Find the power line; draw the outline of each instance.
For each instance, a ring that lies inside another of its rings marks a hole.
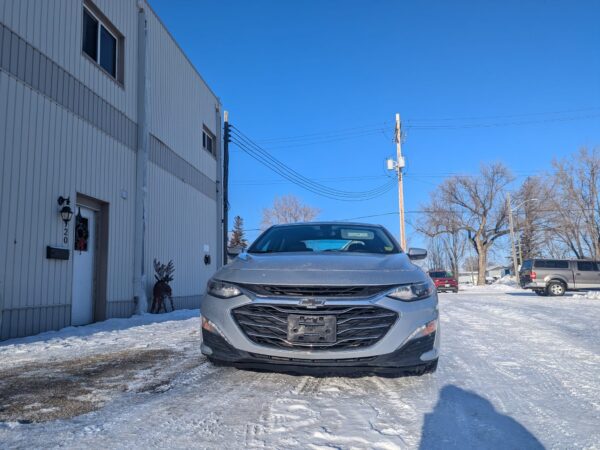
[[[336,177],[322,178],[313,178],[314,181],[325,182],[350,182],[362,180],[378,180],[387,177],[386,175],[364,175],[362,176]],[[246,186],[271,185],[290,184],[291,182],[287,180],[283,179],[270,179],[264,180],[256,179],[254,180],[246,180],[246,181],[230,183],[230,185]]]
[[[585,108],[548,112],[540,112],[487,116],[478,116],[435,118],[417,118],[404,120],[404,128],[420,130],[487,128],[491,127],[514,126],[555,122],[563,122],[596,118],[600,117],[600,107]],[[387,120],[376,124],[364,125],[320,132],[308,133],[292,136],[272,138],[257,140],[262,144],[272,143],[277,144],[289,144],[272,147],[268,150],[308,146],[345,140],[382,133],[390,132],[393,124]],[[561,115],[570,114],[566,117],[549,117],[531,120],[519,121],[506,121],[487,123],[477,123],[477,122],[501,119],[510,119],[527,117]],[[446,123],[458,121],[470,121],[475,123],[450,124]],[[573,113],[585,113],[589,114],[572,116]]]
[[[231,126],[232,130],[231,139],[238,147],[256,160],[269,168],[291,182],[305,189],[322,196],[338,200],[350,201],[365,200],[371,199],[381,195],[390,190],[393,185],[393,180],[383,185],[368,191],[356,192],[347,191],[331,188],[308,178],[302,175],[279,160],[274,157],[264,149],[254,142],[242,132],[234,126]]]
[[[289,143],[285,145],[269,146],[267,150],[276,150],[294,148],[305,147],[319,144],[323,144],[354,139],[362,137],[371,136],[382,134],[382,135],[387,138],[384,132],[389,131],[384,128],[379,128],[373,130],[357,133],[344,134],[342,135],[302,140]]]
[[[257,155],[254,151],[238,140],[232,139],[232,141],[252,157],[280,175],[290,181],[308,190],[323,196],[335,199],[352,201],[353,200],[366,200],[380,195],[391,188],[388,184],[381,186],[370,191],[360,192],[348,192],[330,188],[322,184],[313,181],[303,176],[276,160],[277,162],[264,158],[260,155]]]
[[[390,125],[390,122],[386,121],[378,124],[358,126],[354,127],[335,130],[331,130],[322,132],[317,132],[300,135],[285,137],[256,140],[264,145],[264,143],[285,142],[303,140],[308,140],[331,137],[335,137],[341,135],[360,133],[375,131],[380,131]]]
[[[406,128],[414,130],[432,130],[455,129],[491,128],[496,127],[513,126],[548,123],[572,121],[585,119],[600,118],[600,113],[596,114],[592,114],[581,116],[558,118],[551,118],[534,120],[505,122],[489,123],[467,124],[447,125],[449,124],[438,125],[434,124],[430,125],[407,125]]]
[[[448,213],[459,213],[464,212],[459,210],[422,209],[420,210],[406,210],[405,213],[414,214]],[[338,221],[349,221],[368,218],[381,217],[391,215],[397,215],[400,213],[397,211],[391,211],[393,212],[388,212],[342,219],[335,219]],[[574,212],[588,212],[597,211],[597,209],[591,208],[577,209],[561,209],[560,211],[561,213]],[[558,211],[555,209],[533,209],[527,211],[530,213],[545,213],[543,212],[551,213],[555,213]],[[516,211],[515,210],[515,214],[523,214],[526,212]]]
[[[424,178],[442,179],[454,176],[463,177],[477,177],[478,175],[469,174],[458,172],[448,172],[424,174],[419,173],[405,172],[404,176],[433,186],[437,186],[437,184],[420,180]],[[391,178],[386,174],[378,175],[362,175],[343,177],[312,178],[314,181],[327,182],[338,182],[364,180],[371,180],[380,179],[384,177]],[[229,185],[247,186],[260,185],[271,185],[290,184],[290,181],[283,179],[255,179],[239,182],[234,182]],[[543,173],[541,170],[532,172],[528,171],[513,171],[517,177],[537,176]]]
[[[546,112],[541,112],[525,113],[505,115],[485,116],[456,117],[452,118],[435,118],[431,119],[423,118],[418,118],[408,119],[407,122],[453,121],[468,120],[485,120],[506,119],[524,117],[528,117],[544,115],[555,115],[576,113],[594,111],[600,111],[600,107],[592,107],[588,108],[574,109],[560,111]]]

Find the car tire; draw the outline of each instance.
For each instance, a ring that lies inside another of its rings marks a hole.
[[[565,284],[559,281],[552,281],[547,285],[546,290],[546,294],[549,296],[563,296],[565,293],[566,289]]]

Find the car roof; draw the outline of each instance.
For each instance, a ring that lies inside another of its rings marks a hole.
[[[531,258],[523,260],[526,261],[567,261],[582,262],[591,261],[593,262],[598,261],[592,258],[586,259],[578,259],[558,258]]]
[[[317,221],[313,222],[299,222],[284,224],[276,224],[271,227],[287,227],[303,225],[327,225],[348,226],[365,226],[370,227],[385,228],[381,225],[377,224],[356,222],[336,221]]]

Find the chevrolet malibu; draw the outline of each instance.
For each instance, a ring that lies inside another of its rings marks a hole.
[[[344,372],[354,373],[419,374],[434,372],[437,366],[440,342],[438,300],[435,286],[428,275],[411,261],[426,258],[426,250],[411,249],[405,254],[390,233],[383,226],[348,223],[301,223],[273,226],[260,235],[248,250],[217,272],[209,282],[202,303],[202,353],[215,364],[255,369],[322,374]]]

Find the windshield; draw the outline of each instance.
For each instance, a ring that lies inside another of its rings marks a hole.
[[[450,272],[442,271],[430,271],[429,274],[431,278],[452,278],[452,274]]]
[[[248,251],[250,253],[308,252],[348,252],[386,254],[400,253],[398,246],[385,230],[379,227],[332,224],[305,224],[270,228],[258,238]]]

